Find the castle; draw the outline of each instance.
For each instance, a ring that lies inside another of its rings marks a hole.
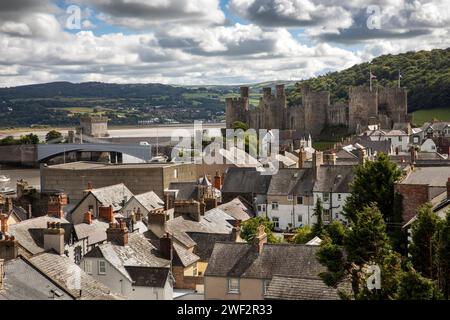
[[[302,99],[301,105],[288,106],[284,85],[276,85],[276,91],[275,96],[269,87],[263,88],[263,95],[260,99],[258,107],[249,106],[249,87],[240,87],[240,98],[226,98],[226,126],[230,129],[235,121],[245,122],[252,129],[278,129],[284,131],[294,131],[305,136],[309,134],[313,137],[319,136],[325,127],[342,125],[348,127],[350,133],[359,132],[369,125],[377,124],[384,129],[391,129],[394,123],[410,122],[407,112],[407,93],[405,88],[396,88],[380,87],[371,89],[363,86],[349,88],[349,99],[348,104],[338,103],[330,104],[330,91],[315,92],[305,85],[301,87]]]

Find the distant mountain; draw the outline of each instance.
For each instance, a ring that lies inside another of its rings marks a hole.
[[[301,96],[299,85],[305,83],[310,85],[313,89],[320,90],[327,90],[331,91],[331,99],[334,101],[346,101],[348,98],[348,86],[369,85],[369,68],[371,68],[372,72],[378,79],[373,85],[394,86],[398,86],[398,74],[400,70],[402,76],[400,84],[408,89],[408,100],[409,112],[421,109],[444,108],[450,108],[450,48],[427,51],[409,52],[403,54],[378,56],[369,63],[358,64],[342,71],[329,73],[325,75],[299,82],[297,86],[299,90],[295,90],[290,94],[289,99],[292,103],[298,102]]]

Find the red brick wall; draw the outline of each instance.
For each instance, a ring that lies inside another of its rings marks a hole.
[[[428,185],[414,184],[396,184],[394,188],[395,192],[400,193],[403,197],[403,221],[407,222],[416,215],[418,207],[427,202],[430,201],[429,194]]]

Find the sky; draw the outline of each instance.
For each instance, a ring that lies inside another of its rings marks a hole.
[[[0,0],[0,87],[59,81],[83,82],[96,81],[115,83],[158,83],[184,85],[227,84],[240,84],[279,80],[302,80],[332,71],[341,70],[383,54],[450,47],[450,6],[447,0],[176,0]]]

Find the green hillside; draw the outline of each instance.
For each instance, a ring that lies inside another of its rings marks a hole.
[[[348,86],[369,85],[369,68],[371,68],[373,73],[377,78],[373,85],[394,86],[398,86],[398,73],[400,69],[402,76],[401,85],[408,89],[408,100],[409,112],[421,109],[450,108],[450,48],[442,50],[438,49],[430,51],[425,51],[411,52],[395,55],[385,55],[375,58],[369,63],[362,63],[342,71],[329,73],[325,75],[299,82],[296,86],[296,90],[292,91],[288,99],[292,103],[298,102],[301,97],[299,86],[304,83],[309,84],[313,89],[320,90],[330,90],[332,102],[348,100]]]

